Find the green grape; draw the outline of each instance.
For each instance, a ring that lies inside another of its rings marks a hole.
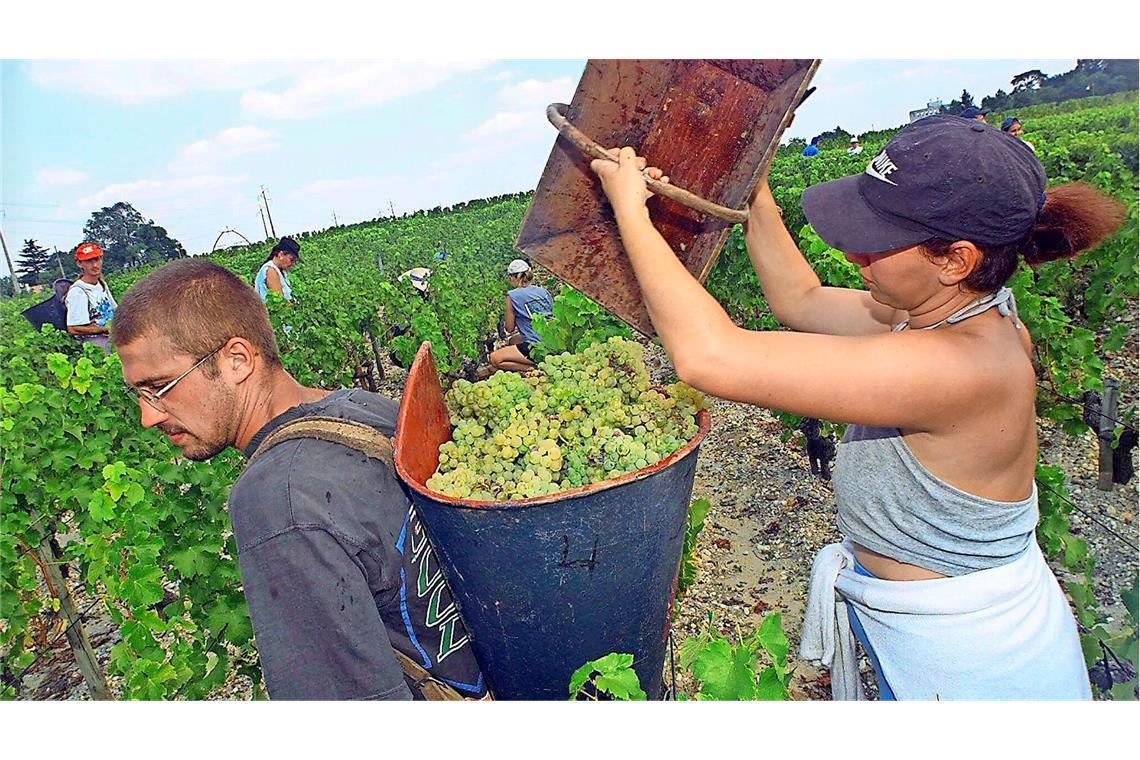
[[[535,371],[523,375],[501,372],[482,382],[456,381],[446,395],[453,440],[440,445],[438,471],[427,481],[430,489],[462,499],[499,501],[548,495],[631,472],[661,461],[697,433],[696,415],[705,405],[703,396],[679,382],[660,391],[651,387],[640,344],[615,338],[572,354],[549,355]]]

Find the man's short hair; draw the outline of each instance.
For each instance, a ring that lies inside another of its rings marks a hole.
[[[117,345],[126,345],[144,336],[165,337],[177,351],[194,356],[204,356],[234,337],[243,337],[251,342],[270,366],[281,366],[280,354],[266,308],[254,289],[229,270],[205,258],[183,258],[161,266],[127,290],[117,308],[111,323],[111,342]]]

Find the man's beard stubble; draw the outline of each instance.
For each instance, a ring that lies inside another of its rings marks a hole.
[[[235,395],[232,389],[220,382],[213,384],[214,388],[206,415],[202,422],[202,427],[209,425],[209,430],[204,430],[199,433],[193,432],[178,424],[160,425],[159,429],[168,436],[180,433],[189,436],[191,441],[179,447],[183,457],[192,461],[208,461],[230,447],[235,439]]]

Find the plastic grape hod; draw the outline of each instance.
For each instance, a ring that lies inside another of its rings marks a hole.
[[[660,698],[670,618],[700,443],[711,429],[708,411],[699,412],[697,435],[677,451],[654,465],[610,480],[543,497],[503,502],[465,501],[431,491],[425,483],[437,466],[439,445],[451,437],[448,414],[429,344],[423,343],[409,372],[397,420],[396,466],[451,591],[487,683],[496,700],[566,700],[572,673],[586,662],[613,652],[634,654],[639,681],[650,699]]]
[[[606,148],[630,146],[668,174],[672,183],[729,209],[745,209],[755,185],[775,154],[785,123],[804,96],[819,62],[811,59],[739,60],[588,60],[567,114],[570,123]],[[632,269],[624,252],[612,212],[586,156],[552,129],[557,138],[516,241],[516,248],[647,336],[655,335]],[[656,196],[648,201],[652,221],[687,268],[701,282],[709,274],[732,225],[704,215],[669,199]]]

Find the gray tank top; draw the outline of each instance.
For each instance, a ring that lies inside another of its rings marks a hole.
[[[1020,555],[1032,542],[1039,517],[1037,483],[1026,500],[1015,502],[994,501],[961,491],[934,476],[914,455],[897,429],[850,425],[837,451],[833,481],[838,507],[838,529],[854,542],[890,558],[954,577],[1007,564]],[[945,324],[954,324],[995,307],[1021,329],[1011,291],[1004,288],[973,302],[941,322],[924,329],[934,329]],[[908,329],[905,322],[895,327],[896,331]]]
[[[995,501],[961,491],[936,477],[919,462],[896,429],[850,425],[837,451],[833,481],[838,507],[839,531],[856,543],[895,560],[953,576],[1005,565],[1020,555],[1032,542],[1039,515],[1036,482],[1028,499],[1016,502]]]

